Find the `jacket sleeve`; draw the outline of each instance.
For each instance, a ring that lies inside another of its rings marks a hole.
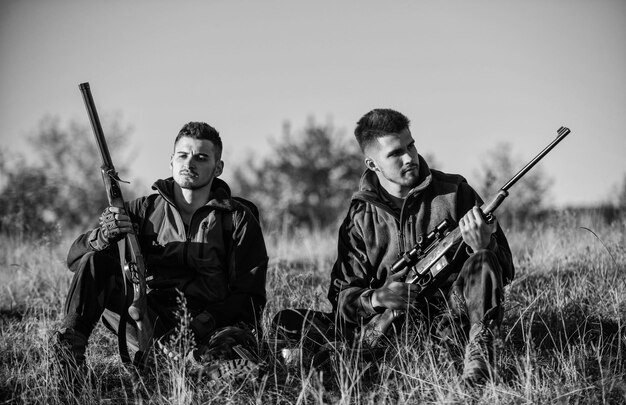
[[[377,313],[371,305],[371,296],[374,290],[370,286],[375,270],[369,262],[362,234],[362,230],[355,219],[355,211],[358,211],[358,206],[352,206],[346,218],[339,229],[337,259],[332,270],[328,297],[333,307],[334,312],[346,323],[358,324]]]
[[[98,234],[101,230],[97,227],[78,236],[71,246],[68,253],[67,260],[67,264],[70,271],[76,272],[84,255],[90,252],[94,252],[93,245],[94,241],[98,238]],[[126,210],[134,224],[138,224],[141,219],[138,216],[145,198],[139,198],[126,203]],[[119,260],[117,249],[117,244],[113,243],[113,244],[101,252],[111,255]]]
[[[488,248],[494,252],[502,270],[503,284],[507,285],[513,280],[515,273],[511,251],[505,235],[499,224],[498,224],[495,232],[492,236],[492,240]],[[483,201],[476,191],[465,182],[460,185],[459,201],[458,206],[460,209],[461,214],[458,219],[474,206],[483,206]]]
[[[238,322],[242,322],[256,326],[260,324],[263,308],[266,302],[266,292],[265,287],[268,261],[268,257],[262,232],[259,223],[247,208],[242,208],[236,212],[233,224],[232,245],[228,259],[229,277],[229,294],[225,300],[209,306],[208,310],[215,319],[217,327],[232,325]]]
[[[74,241],[69,250],[67,258],[67,265],[70,271],[75,272],[78,270],[79,263],[84,255],[89,252],[93,251],[89,243],[91,238],[97,230],[97,228],[82,234]]]

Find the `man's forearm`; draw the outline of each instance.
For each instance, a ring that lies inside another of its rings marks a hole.
[[[92,250],[89,244],[89,238],[91,231],[81,235],[74,241],[69,250],[67,258],[67,264],[70,271],[75,272],[76,270],[76,266],[80,261],[81,258],[88,252]]]

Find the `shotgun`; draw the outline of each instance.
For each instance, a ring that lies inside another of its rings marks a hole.
[[[133,293],[132,302],[128,308],[127,314],[122,312],[118,332],[118,341],[121,359],[125,363],[131,363],[126,340],[126,324],[129,316],[135,323],[137,328],[138,350],[135,355],[133,363],[140,369],[144,367],[148,358],[153,334],[153,326],[147,311],[146,284],[146,267],[137,236],[133,233],[127,233],[124,238],[118,241],[118,247],[123,275],[126,281],[131,283],[133,287]],[[119,183],[124,181],[120,179],[112,161],[100,122],[91,92],[89,83],[83,83],[78,86],[82,93],[91,124],[102,161],[101,172],[109,205],[125,209],[125,204]],[[126,288],[127,283],[124,283],[125,291],[125,297],[129,294]],[[125,308],[128,300],[125,299]]]
[[[406,283],[416,284],[420,287],[416,299],[418,306],[430,298],[457,268],[454,264],[454,260],[463,243],[461,232],[459,226],[451,230],[448,221],[444,220],[430,232],[409,251],[403,254],[401,258],[393,264],[389,273],[394,274],[408,267],[413,266],[405,278]],[[480,208],[485,218],[489,223],[494,220],[493,213],[509,194],[508,190],[561,141],[571,132],[567,127],[560,127],[557,132],[557,137],[533,159],[528,163],[502,187],[491,201]],[[361,336],[365,344],[371,347],[378,346],[396,319],[403,315],[404,311],[387,309],[382,313],[374,316],[361,330]]]

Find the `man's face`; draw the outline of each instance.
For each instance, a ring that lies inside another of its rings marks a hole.
[[[366,157],[365,161],[368,168],[376,173],[389,185],[403,191],[407,191],[416,186],[419,180],[419,164],[418,153],[415,146],[415,142],[408,128],[398,133],[390,134],[379,138],[367,147],[365,151]]]
[[[216,159],[216,150],[215,146],[211,141],[183,137],[176,143],[170,164],[174,180],[181,188],[195,190],[211,184],[214,178],[220,175],[223,169],[223,162]]]

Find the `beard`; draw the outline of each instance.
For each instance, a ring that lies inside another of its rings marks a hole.
[[[212,182],[213,178],[211,178],[201,183],[197,183],[193,181],[182,181],[178,183],[181,188],[183,189],[192,190],[196,190],[204,188]]]
[[[420,179],[419,172],[419,164],[415,164],[408,167],[401,169],[399,173],[395,173],[395,174],[391,176],[387,176],[386,173],[382,173],[387,180],[391,182],[407,188],[412,188],[416,187],[419,183]]]

